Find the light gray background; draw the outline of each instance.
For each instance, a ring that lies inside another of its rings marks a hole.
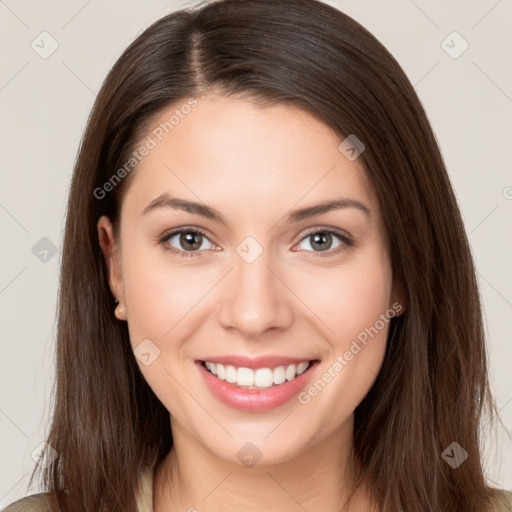
[[[0,68],[1,154],[0,218],[2,247],[0,276],[1,340],[0,367],[0,508],[26,494],[29,474],[35,463],[31,455],[44,439],[44,430],[48,420],[53,375],[54,327],[60,253],[67,192],[77,148],[97,91],[107,72],[124,48],[149,24],[171,11],[192,4],[160,0],[141,1],[101,0],[42,1],[0,0],[0,40],[3,61]],[[512,489],[512,341],[512,234],[512,0],[393,0],[340,0],[326,2],[341,9],[368,28],[397,58],[416,89],[426,109],[438,139],[458,197],[477,264],[488,333],[492,384],[505,425],[495,439],[485,436],[489,477],[497,486]],[[60,250],[54,255],[47,253],[31,249],[45,236]],[[45,30],[58,42],[58,49],[45,60],[31,47],[32,41],[40,53],[51,49],[51,39],[39,35]],[[455,30],[468,42],[469,48],[457,58],[451,57],[462,48],[463,41],[450,34]]]

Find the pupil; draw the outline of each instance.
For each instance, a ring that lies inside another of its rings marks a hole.
[[[331,241],[332,236],[328,233],[318,233],[314,235],[313,236],[313,241],[312,246],[313,248],[317,248],[321,250],[325,250],[326,248],[321,245]],[[330,242],[328,245],[330,246]]]
[[[180,236],[180,241],[183,245],[185,247],[189,244],[189,248],[194,249],[198,249],[201,245],[201,240],[197,241],[194,242],[195,239],[201,237],[202,235],[198,233],[197,234],[193,233],[185,233]],[[192,247],[190,247],[191,244]]]

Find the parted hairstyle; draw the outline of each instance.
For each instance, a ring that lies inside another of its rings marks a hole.
[[[170,106],[217,92],[227,97],[247,98],[262,106],[285,104],[304,110],[344,137],[354,133],[366,146],[359,159],[377,195],[389,243],[393,274],[403,284],[406,297],[406,313],[392,319],[383,364],[373,386],[355,411],[354,441],[351,456],[357,469],[356,483],[366,482],[376,505],[384,512],[489,512],[495,491],[487,485],[483,469],[479,432],[480,417],[496,410],[489,387],[481,307],[474,264],[463,222],[438,144],[418,96],[398,63],[383,45],[359,23],[333,7],[316,0],[218,0],[171,13],[153,23],[130,44],[110,70],[97,97],[80,146],[70,187],[62,253],[57,321],[55,393],[47,442],[59,456],[48,468],[35,466],[30,482],[38,475],[44,490],[54,496],[61,512],[136,512],[136,491],[141,474],[165,458],[173,444],[168,412],[146,382],[133,355],[126,322],[118,322],[113,313],[115,302],[109,287],[107,269],[98,241],[97,222],[102,214],[110,217],[119,236],[119,214],[123,193],[137,171],[136,167],[107,193],[97,193],[127,160],[155,117]],[[454,469],[442,459],[442,452],[455,441],[470,455],[464,463]]]

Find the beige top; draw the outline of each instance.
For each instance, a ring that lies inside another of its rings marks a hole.
[[[6,508],[0,512],[53,512],[52,505],[53,500],[48,498],[49,493],[39,493],[21,499],[11,504]],[[147,470],[142,476],[140,481],[137,504],[138,508],[138,512],[153,512],[153,470]],[[506,491],[501,491],[495,499],[493,506],[490,512],[512,512],[512,492]]]
[[[0,512],[54,512],[57,508],[54,500],[48,492],[35,494],[22,498],[11,504]],[[140,480],[137,503],[138,512],[153,512],[153,469],[148,469],[142,476]]]

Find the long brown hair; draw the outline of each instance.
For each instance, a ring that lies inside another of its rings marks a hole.
[[[52,422],[47,441],[59,456],[47,469],[35,468],[31,481],[39,470],[44,488],[57,497],[60,510],[78,512],[136,512],[135,492],[142,472],[162,460],[173,446],[168,413],[143,378],[132,352],[126,322],[117,322],[96,226],[100,215],[108,215],[117,227],[122,196],[136,168],[105,194],[96,192],[123,166],[154,116],[165,108],[218,90],[226,96],[243,96],[267,105],[285,103],[300,108],[324,122],[343,138],[354,133],[366,145],[360,159],[377,194],[389,242],[393,273],[404,286],[408,311],[392,320],[385,359],[374,385],[356,410],[353,456],[361,469],[357,481],[366,483],[376,504],[384,512],[490,511],[492,491],[486,486],[481,461],[478,431],[480,415],[494,409],[488,382],[481,308],[474,266],[464,226],[438,145],[420,101],[400,65],[375,37],[352,18],[317,0],[220,0],[170,14],[154,23],[128,47],[110,71],[96,99],[77,157],[69,197],[63,247],[58,306],[56,391]],[[441,453],[455,441],[470,455],[457,469],[444,461]]]

